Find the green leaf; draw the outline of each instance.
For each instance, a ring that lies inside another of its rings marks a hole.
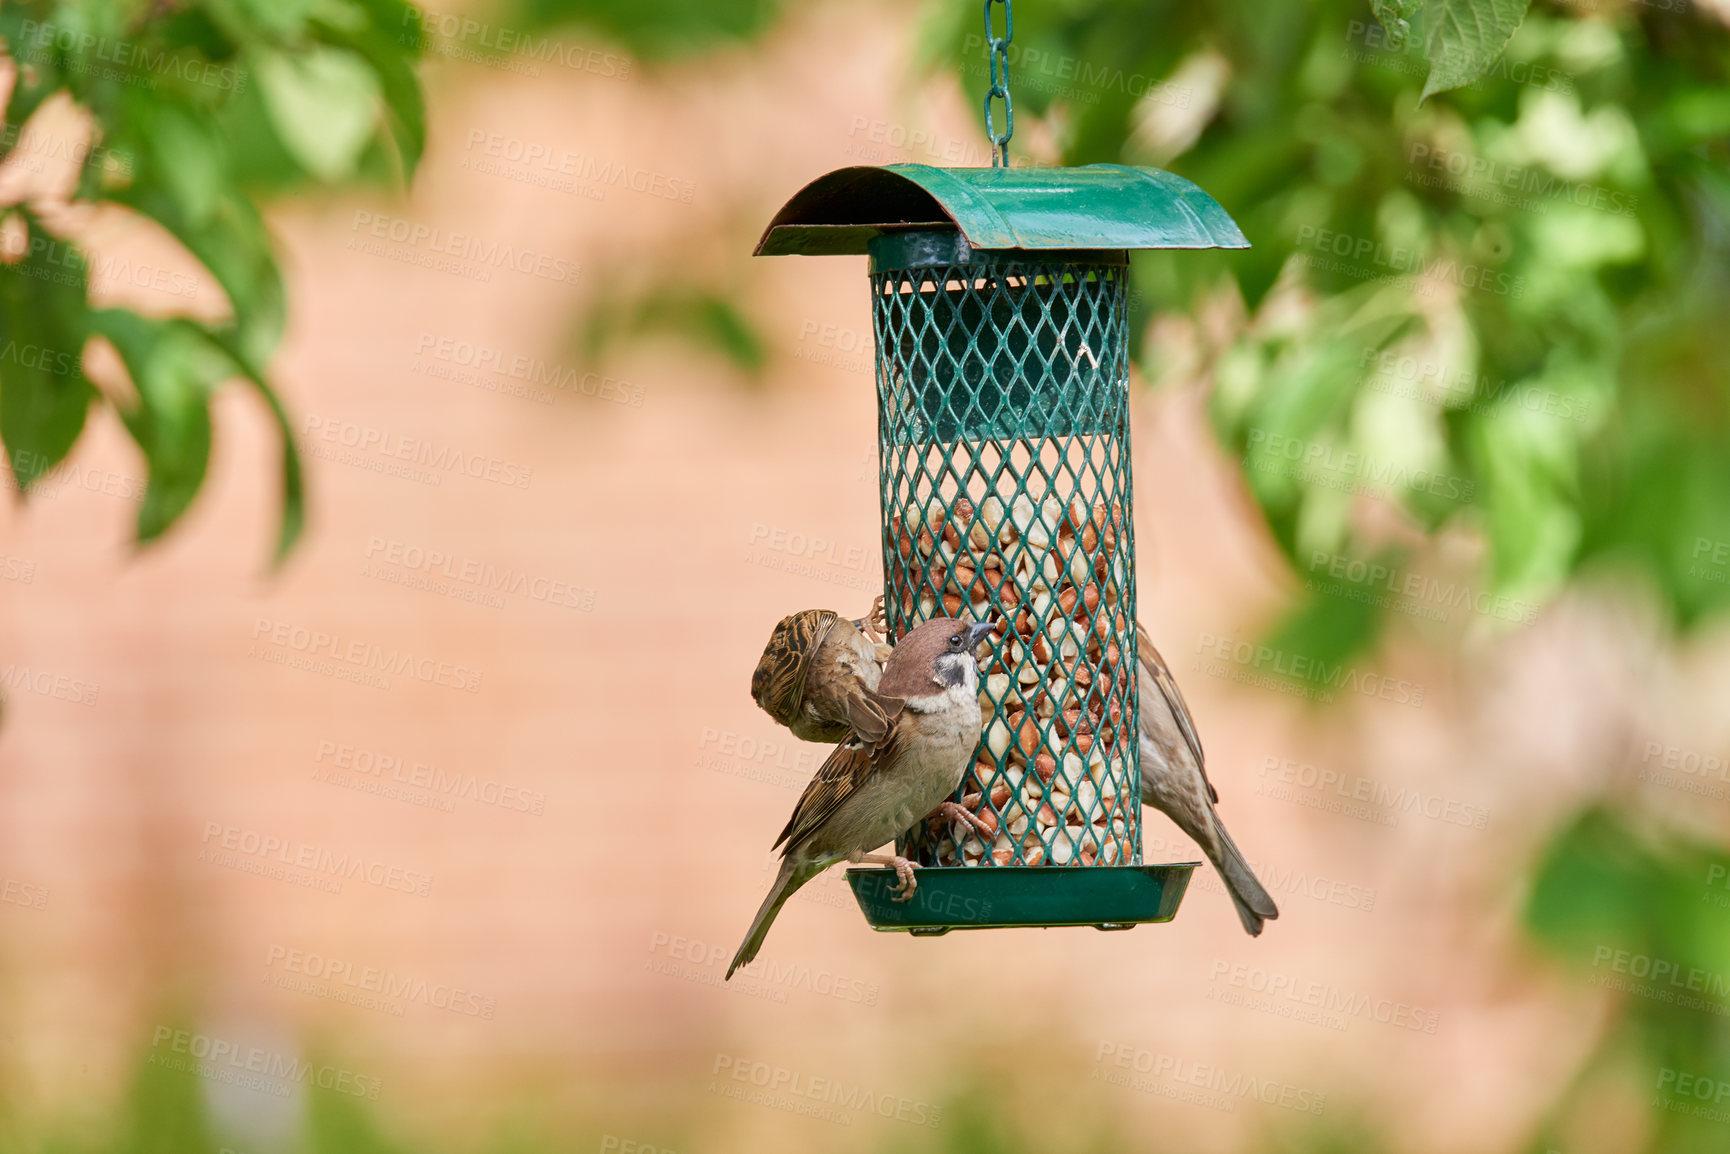
[[[215,127],[207,119],[193,115],[189,110],[164,104],[150,122],[153,169],[178,204],[188,224],[199,227],[207,225],[216,212],[227,190],[227,168],[222,141],[217,137]]]
[[[153,173],[153,179],[142,179],[116,195],[116,199],[152,217],[170,231],[216,276],[235,311],[235,327],[249,356],[261,361],[268,358],[282,332],[286,314],[285,290],[263,221],[256,206],[237,189],[228,188],[211,216],[201,228],[187,218],[178,200],[167,194]]]
[[[362,28],[330,27],[323,30],[328,39],[361,54],[376,71],[405,176],[413,175],[424,149],[426,133],[424,100],[414,65],[425,49],[418,12],[401,0],[357,0],[369,17]]]
[[[1426,0],[1417,14],[1420,41],[1431,67],[1419,103],[1436,93],[1471,84],[1496,61],[1523,20],[1530,0]]]
[[[266,379],[259,365],[227,334],[213,333],[210,338],[231,357],[237,369],[262,397],[277,425],[282,447],[281,478],[281,511],[277,546],[273,556],[273,567],[280,567],[301,535],[305,521],[304,479],[292,425],[285,407]]]
[[[128,429],[143,450],[149,467],[149,482],[137,529],[141,543],[161,536],[190,505],[205,477],[211,440],[208,401],[215,388],[230,377],[242,376],[262,395],[276,423],[283,447],[281,523],[272,565],[281,565],[302,533],[305,518],[302,470],[287,413],[255,362],[247,355],[234,333],[212,330],[186,319],[159,320],[116,309],[95,313],[94,329],[112,341],[127,367],[138,393],[139,405],[120,414]]]
[[[1493,557],[1497,590],[1535,603],[1546,599],[1560,588],[1570,572],[1580,544],[1582,528],[1579,504],[1579,426],[1531,410],[1516,402],[1520,390],[1535,388],[1544,378],[1532,384],[1521,383],[1513,396],[1505,397],[1469,425],[1474,458],[1484,489],[1482,500]]]
[[[349,176],[377,125],[381,93],[379,80],[364,58],[346,49],[320,46],[293,55],[260,48],[251,57],[273,125],[292,155],[314,175],[328,182]]]
[[[82,431],[90,401],[98,394],[82,373],[81,356],[87,334],[86,275],[82,258],[72,245],[47,233],[33,215],[24,210],[27,250],[23,261],[0,265],[0,430],[15,481],[21,491],[64,459]]]
[[[95,314],[95,329],[112,342],[125,363],[136,390],[138,405],[120,410],[123,422],[145,454],[148,471],[146,494],[138,516],[137,537],[141,543],[159,538],[187,509],[200,488],[207,469],[211,440],[208,400],[217,385],[236,371],[233,363],[195,323],[181,319],[159,320],[116,309]]]

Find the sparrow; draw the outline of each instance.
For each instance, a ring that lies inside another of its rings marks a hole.
[[[972,763],[983,723],[978,698],[977,646],[997,625],[937,618],[915,627],[894,647],[882,672],[875,699],[883,706],[887,722],[877,738],[856,731],[830,754],[805,790],[774,846],[783,847],[779,872],[727,972],[726,978],[755,958],[777,914],[796,890],[837,862],[893,866],[898,878],[894,900],[909,901],[917,887],[913,863],[901,855],[870,853],[934,811],[988,830],[981,820],[949,800]]]
[[[1278,918],[1278,910],[1213,810],[1219,796],[1205,774],[1203,750],[1187,707],[1167,665],[1138,621],[1139,683],[1139,742],[1142,802],[1163,812],[1203,850],[1221,877],[1247,933],[1259,936],[1265,920]]]
[[[785,617],[775,628],[752,676],[751,693],[758,705],[802,740],[833,744],[855,735],[874,742],[882,740],[890,720],[877,694],[884,661],[892,650],[873,638],[871,618],[844,619],[832,610],[808,610]]]

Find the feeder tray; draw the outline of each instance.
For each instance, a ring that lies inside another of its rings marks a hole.
[[[1136,924],[1172,920],[1197,862],[1137,866],[1076,868],[1009,866],[986,868],[926,868],[917,870],[918,885],[911,901],[894,901],[898,879],[893,868],[851,869],[845,875],[868,922],[879,932],[906,931],[918,936],[935,936],[957,929],[1092,926],[1101,930],[1129,929]]]
[[[1114,929],[1173,918],[1195,864],[1141,865],[1135,586],[1128,394],[1127,279],[1129,249],[1247,248],[1242,232],[1215,201],[1187,180],[1154,169],[1126,167],[944,169],[900,164],[839,169],[807,185],[776,214],[756,248],[757,255],[869,255],[873,304],[886,613],[892,637],[937,616],[1008,622],[981,669],[983,741],[954,801],[969,805],[998,832],[989,846],[974,833],[931,818],[900,837],[897,850],[920,865],[912,901],[893,901],[894,870],[850,870],[847,877],[867,921],[876,929],[934,935],[961,928],[1087,926]]]

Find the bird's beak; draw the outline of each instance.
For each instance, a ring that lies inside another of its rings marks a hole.
[[[969,648],[975,648],[990,635],[995,632],[1000,622],[996,621],[974,623],[969,628]]]

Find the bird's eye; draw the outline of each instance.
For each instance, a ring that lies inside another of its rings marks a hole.
[[[962,637],[959,633],[951,637],[950,643],[952,648],[959,650],[962,646]]]

